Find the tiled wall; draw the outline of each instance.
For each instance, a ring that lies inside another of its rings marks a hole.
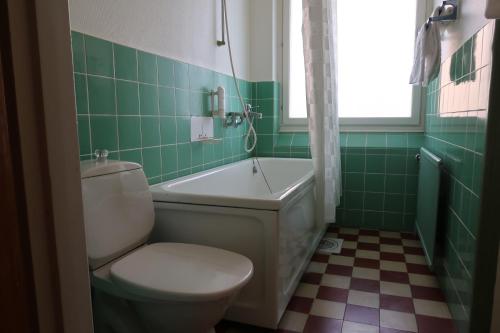
[[[439,76],[430,85],[427,96],[425,146],[444,160],[444,168],[443,195],[438,230],[440,251],[438,255],[437,270],[441,283],[444,288],[452,314],[459,326],[461,332],[468,332],[468,326],[470,310],[479,207],[485,144],[485,132],[488,115],[488,104],[490,81],[491,48],[493,32],[492,22],[466,42],[459,50],[443,63]]]
[[[159,56],[72,31],[72,40],[77,116],[81,159],[90,159],[95,149],[108,149],[111,153],[109,158],[133,161],[141,163],[151,184],[243,159],[249,156],[244,150],[243,141],[246,125],[236,128],[223,128],[220,118],[215,120],[215,136],[222,140],[216,144],[190,143],[190,116],[208,116],[210,107],[208,91],[213,90],[218,86],[224,86],[226,93],[226,112],[241,109],[232,77],[195,66]],[[239,86],[246,103],[252,100],[252,83],[238,79]]]
[[[416,210],[417,170],[418,166],[415,157],[423,143],[423,134],[419,133],[341,133],[341,149],[343,192],[341,203],[337,211],[337,223],[341,225],[379,229],[413,231]],[[259,106],[264,118],[259,120],[256,127],[258,135],[257,156],[294,157],[310,157],[308,133],[279,133],[280,112],[279,108],[280,86],[275,82],[258,82],[254,95],[254,105]]]
[[[418,177],[418,163],[415,157],[423,143],[423,135],[419,133],[346,133],[341,135],[341,151],[343,190],[343,194],[340,205],[337,210],[337,221],[340,225],[360,227],[371,229],[413,231],[416,211],[416,200]]]
[[[258,136],[256,151],[256,155],[262,157],[282,157],[305,158],[310,158],[309,139],[308,133],[304,132],[290,133],[279,133],[280,119],[280,86],[278,82],[256,82],[254,85],[253,105],[257,107],[257,111],[263,114],[262,119],[256,120],[256,128]]]

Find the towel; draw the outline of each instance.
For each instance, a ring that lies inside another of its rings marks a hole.
[[[436,73],[439,67],[441,55],[440,32],[437,22],[431,22],[423,24],[418,33],[415,45],[414,63],[410,78],[410,84],[426,86]],[[439,7],[434,10],[432,17],[433,16],[439,16]]]
[[[500,17],[500,0],[487,0],[485,15],[486,18],[491,19],[499,19]]]

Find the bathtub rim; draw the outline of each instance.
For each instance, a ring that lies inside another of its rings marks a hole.
[[[259,157],[251,157],[246,159],[224,165],[163,182],[150,186],[150,190],[153,198],[153,202],[161,202],[204,205],[225,207],[244,208],[266,210],[279,210],[286,205],[291,194],[304,188],[315,181],[313,168],[303,176],[299,178],[283,190],[267,196],[257,197],[254,196],[238,197],[223,195],[212,195],[192,193],[184,193],[167,190],[163,187],[189,180],[193,178],[206,176],[240,164],[247,163],[253,159],[264,160],[311,161],[311,159],[293,158]]]

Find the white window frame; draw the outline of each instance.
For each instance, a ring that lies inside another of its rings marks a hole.
[[[412,93],[411,117],[390,117],[384,118],[362,117],[349,118],[345,117],[339,118],[340,131],[350,131],[375,132],[379,131],[390,132],[404,131],[409,132],[422,132],[424,129],[423,121],[424,117],[424,89],[419,86],[413,86]],[[289,89],[288,83],[290,78],[289,64],[290,58],[289,54],[290,46],[289,30],[290,18],[290,0],[282,0],[282,44],[281,80],[282,84],[281,98],[280,127],[280,132],[287,132],[308,131],[308,122],[307,118],[290,118],[289,115],[288,99]],[[417,5],[415,37],[419,28],[426,20],[427,1],[417,1]],[[350,1],[348,0],[339,0],[342,1]]]

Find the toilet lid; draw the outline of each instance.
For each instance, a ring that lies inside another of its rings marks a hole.
[[[175,243],[157,243],[140,248],[111,265],[110,272],[113,281],[131,293],[156,299],[185,301],[194,300],[213,300],[227,296],[247,283],[253,274],[253,265],[249,259],[239,254],[216,248],[193,244]]]

